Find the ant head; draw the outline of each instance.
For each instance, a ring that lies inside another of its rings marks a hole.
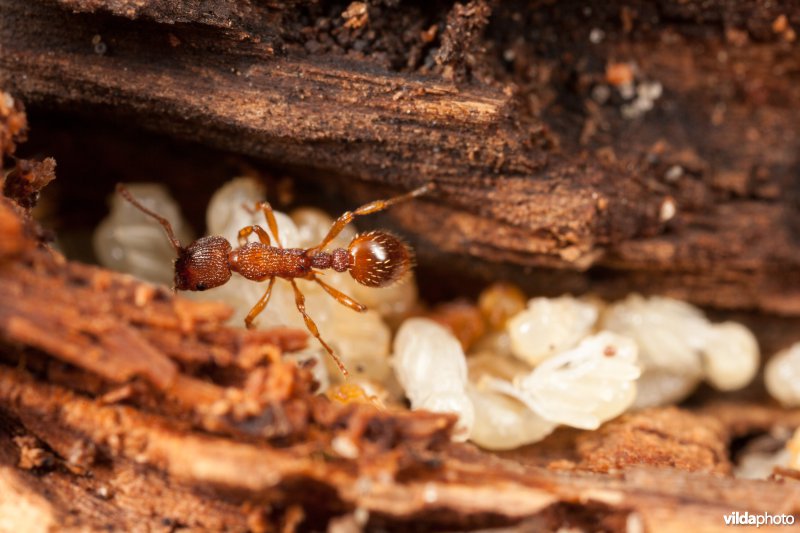
[[[413,256],[411,251],[403,241],[394,235],[381,231],[374,231],[355,236],[347,248],[351,259],[349,271],[352,277],[361,284],[372,287],[382,287],[387,286],[401,279],[409,270],[413,263]]]
[[[208,236],[196,240],[189,247],[178,249],[178,256],[175,262],[175,288],[179,290],[201,291],[217,287],[227,282],[232,277],[228,258],[232,248],[229,242],[221,236]]]
[[[201,291],[222,285],[230,279],[231,275],[228,258],[231,247],[230,243],[224,238],[215,236],[206,237],[196,240],[189,246],[184,248],[175,236],[173,229],[169,221],[142,205],[122,184],[118,184],[116,189],[118,193],[135,207],[158,222],[164,229],[170,241],[178,256],[175,262],[175,288],[179,290]]]

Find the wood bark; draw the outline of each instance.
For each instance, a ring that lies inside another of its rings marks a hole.
[[[423,263],[450,262],[465,274],[502,273],[533,290],[594,290],[613,297],[632,290],[665,293],[724,308],[756,309],[796,315],[800,312],[800,268],[796,129],[800,91],[791,74],[800,68],[793,30],[800,25],[797,6],[761,6],[745,1],[732,11],[723,3],[662,1],[652,6],[612,2],[584,15],[576,5],[442,4],[426,12],[414,4],[370,6],[364,14],[333,4],[231,2],[21,1],[0,1],[0,83],[36,106],[97,112],[181,138],[287,165],[323,180],[332,175],[354,187],[358,181],[407,189],[432,180],[439,186],[436,198],[392,213],[395,223],[420,235]],[[635,88],[658,81],[663,94],[648,113],[626,120],[613,67],[622,63]],[[571,270],[532,277],[517,268],[487,266],[487,262]],[[363,201],[376,194],[370,189],[356,196]],[[598,96],[597,87],[612,94],[607,101]]]

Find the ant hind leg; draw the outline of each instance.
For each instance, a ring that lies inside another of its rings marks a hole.
[[[305,307],[305,298],[294,280],[289,279],[294,291],[296,304],[298,310],[303,317],[307,328],[311,333],[322,345],[334,360],[342,374],[346,377],[350,374],[349,373],[340,358],[336,355],[332,349],[321,337],[317,326],[307,313]]]
[[[310,249],[312,254],[323,249],[357,216],[361,216],[375,213],[386,209],[391,206],[401,202],[406,201],[425,194],[429,192],[433,189],[433,184],[430,183],[405,194],[401,195],[385,200],[377,200],[364,205],[351,212],[349,211],[341,215],[334,223],[325,237],[320,244]]]
[[[324,282],[315,275],[314,273],[310,279],[311,279],[321,286],[326,292],[334,298],[337,302],[358,312],[366,312],[368,307],[356,301],[352,298]]]

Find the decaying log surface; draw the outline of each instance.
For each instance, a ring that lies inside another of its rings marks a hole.
[[[111,472],[102,463],[84,466],[93,476],[69,475],[57,468],[38,481],[65,496],[79,490],[84,494],[66,508],[87,526],[103,519],[121,527],[147,510],[157,514],[150,519],[155,525],[165,517],[191,528],[219,528],[220,524],[240,530],[270,505],[280,508],[301,505],[309,525],[333,514],[368,511],[372,524],[395,528],[415,522],[418,527],[465,527],[533,521],[555,529],[561,525],[580,524],[623,531],[627,522],[638,521],[648,531],[679,531],[690,523],[702,530],[722,530],[722,516],[733,510],[780,513],[800,513],[800,484],[792,481],[746,481],[678,470],[631,467],[604,475],[575,470],[521,467],[462,446],[414,450],[415,440],[407,438],[396,452],[365,453],[354,460],[337,455],[337,447],[312,441],[284,449],[241,443],[171,429],[168,422],[127,407],[103,406],[56,387],[36,383],[17,371],[0,369],[0,400],[18,416],[27,429],[64,459],[82,438],[96,444],[98,451],[114,459]],[[145,488],[135,465],[146,465],[168,475],[167,480]],[[103,500],[119,495],[123,509],[109,508]],[[205,510],[186,514],[195,505],[206,505]],[[32,501],[29,506],[41,503],[32,489]],[[32,477],[18,472],[12,479]],[[218,494],[209,508],[209,494]],[[159,501],[153,501],[155,489],[160,493]],[[72,486],[62,478],[72,478]],[[356,440],[357,447],[367,441]]]
[[[31,218],[27,201],[53,177],[51,165],[17,161],[25,170],[8,173],[0,200],[0,218],[15,221],[0,225],[0,241],[13,244],[0,249],[0,477],[0,531],[191,530],[262,531],[308,529],[356,530],[457,529],[496,527],[543,531],[571,527],[616,531],[684,531],[688,523],[697,531],[721,531],[725,514],[736,511],[800,514],[800,484],[790,476],[758,482],[730,478],[729,441],[731,436],[800,422],[800,414],[770,407],[710,406],[706,415],[669,408],[627,415],[593,433],[561,432],[555,439],[502,458],[463,444],[450,443],[453,416],[400,409],[383,410],[370,403],[341,403],[316,394],[311,372],[280,356],[305,344],[305,334],[290,330],[248,331],[223,325],[230,311],[223,305],[191,302],[126,276],[67,261],[43,242],[44,233]],[[16,135],[4,137],[8,114],[0,124],[0,153],[11,154]]]
[[[615,296],[633,289],[666,293],[717,307],[758,309],[796,315],[800,312],[800,218],[797,213],[797,158],[800,91],[794,75],[800,68],[794,27],[800,27],[798,8],[744,1],[732,13],[726,3],[661,1],[651,5],[610,2],[586,11],[576,4],[442,3],[426,10],[412,3],[299,3],[128,1],[0,1],[0,84],[38,106],[97,111],[179,137],[305,170],[312,175],[410,188],[433,179],[439,186],[438,198],[393,212],[396,223],[423,236],[423,259],[447,252],[471,258],[457,263],[460,270],[482,272],[486,261],[583,271],[552,283],[526,279],[518,269],[507,274],[531,288],[584,291],[592,279],[592,290]],[[632,118],[618,92],[627,81],[634,88],[658,82],[660,88],[652,109]]]

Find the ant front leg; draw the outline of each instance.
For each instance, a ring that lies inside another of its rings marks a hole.
[[[238,242],[240,247],[246,246],[248,237],[255,232],[259,240],[263,244],[269,246],[271,243],[269,236],[264,229],[257,225],[252,225],[241,229],[238,233]]]
[[[312,273],[309,278],[318,284],[339,303],[358,312],[367,312],[367,307],[362,304],[319,279],[315,273]]]
[[[304,296],[298,287],[294,279],[289,279],[294,291],[297,309],[303,317],[307,328],[312,334],[322,345],[334,360],[340,370],[346,378],[349,374],[347,370],[340,358],[336,355],[332,349],[321,337],[317,326],[307,313],[305,307],[305,298]]]
[[[398,203],[409,200],[427,193],[433,189],[433,184],[428,184],[403,195],[385,200],[377,200],[364,205],[351,212],[346,212],[339,217],[334,223],[328,233],[320,244],[309,250],[309,254],[311,255],[324,249],[356,216],[361,216],[376,213]]]
[[[268,288],[259,300],[253,307],[245,318],[245,324],[247,329],[253,329],[253,322],[258,315],[263,311],[267,304],[268,304],[275,281],[275,277],[271,277],[269,283]]]

